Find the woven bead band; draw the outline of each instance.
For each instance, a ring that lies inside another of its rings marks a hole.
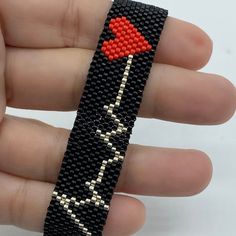
[[[46,216],[44,228],[44,236],[69,236],[90,235],[101,236],[107,217],[113,193],[118,180],[134,123],[136,119],[142,98],[144,88],[149,75],[153,60],[163,27],[168,14],[166,10],[153,6],[127,0],[115,0],[108,14],[95,54],[91,63],[86,83],[77,114],[62,164],[61,169]]]

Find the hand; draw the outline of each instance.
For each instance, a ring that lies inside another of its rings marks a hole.
[[[1,27],[0,40],[0,187],[0,224],[13,224],[23,228],[35,231],[42,231],[47,209],[63,157],[70,131],[50,126],[35,120],[25,119],[4,115],[6,105],[18,108],[39,109],[58,111],[76,110],[82,93],[90,63],[111,2],[107,0],[98,1],[86,0],[32,0],[24,1],[8,0],[0,2]],[[203,125],[208,124],[219,124],[225,122],[233,115],[236,105],[236,95],[234,86],[227,80],[221,76],[196,72],[208,62],[212,51],[212,42],[206,34],[194,25],[169,17],[166,25],[145,91],[139,115],[143,117],[162,119],[170,121]],[[152,147],[130,144],[116,191],[128,193],[152,196],[189,196],[201,192],[209,183],[212,173],[211,163],[207,155],[199,151],[191,150],[182,150]],[[105,235],[114,236],[127,236],[133,234],[143,225],[145,218],[145,209],[142,203],[134,198],[115,193],[105,230]]]

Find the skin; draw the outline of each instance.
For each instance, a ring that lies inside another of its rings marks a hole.
[[[108,10],[111,4],[108,0],[93,1],[83,0],[9,0],[0,2],[0,143],[0,224],[12,224],[30,230],[42,232],[45,215],[58,174],[70,131],[50,126],[39,121],[5,115],[5,105],[18,108],[39,109],[54,111],[66,111],[75,110],[78,105],[86,79],[86,75]],[[144,94],[139,114],[140,117],[161,119],[170,121],[200,125],[216,125],[226,122],[234,114],[236,106],[236,96],[235,87],[225,78],[218,75],[202,73],[195,71],[206,65],[210,58],[212,51],[212,42],[208,35],[197,27],[189,23],[169,17],[166,24],[152,69]],[[145,220],[145,208],[142,202],[132,197],[120,193],[127,193],[151,196],[190,196],[199,193],[205,189],[209,183],[212,175],[212,165],[208,156],[200,151],[152,147],[130,144],[128,150],[116,191],[112,201],[107,223],[104,230],[104,235],[115,236],[126,236],[134,234],[141,228]]]

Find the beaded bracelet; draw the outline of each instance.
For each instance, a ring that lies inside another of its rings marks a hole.
[[[97,48],[90,66],[84,91],[81,99],[73,129],[72,129],[61,168],[48,210],[44,226],[44,236],[65,236],[90,235],[101,236],[109,212],[110,204],[120,173],[132,130],[142,99],[143,91],[150,72],[153,60],[163,27],[168,14],[166,10],[153,6],[127,0],[115,0],[108,14]]]

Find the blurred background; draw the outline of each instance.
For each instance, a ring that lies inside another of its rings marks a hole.
[[[147,208],[147,221],[143,230],[136,234],[138,236],[201,236],[236,236],[236,230],[235,226],[236,198],[236,116],[226,124],[218,126],[198,126],[178,124],[155,120],[138,119],[130,142],[165,147],[188,148],[200,149],[205,152],[211,157],[214,167],[214,172],[213,179],[208,189],[199,195],[189,198],[164,198],[138,197],[143,200]],[[235,0],[216,1],[208,0],[188,1],[190,0],[143,0],[143,2],[154,4],[169,9],[170,15],[193,23],[199,26],[209,33],[214,42],[214,49],[213,56],[210,62],[202,71],[220,74],[231,80],[236,85],[236,70],[235,66],[236,58],[236,13],[235,15],[236,4]],[[26,111],[22,110],[8,109],[8,114],[10,114],[38,119],[56,126],[71,128],[73,123],[75,113],[45,112]],[[39,236],[42,234],[28,232],[9,226],[0,226],[0,235],[7,236]]]

